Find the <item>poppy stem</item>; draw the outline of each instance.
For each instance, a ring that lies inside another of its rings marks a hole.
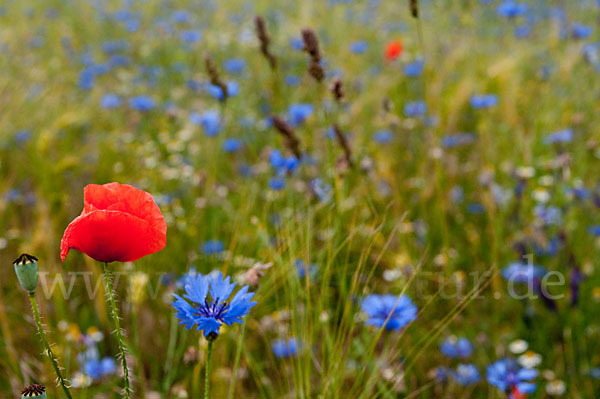
[[[205,371],[205,384],[204,399],[209,399],[210,383],[210,367],[212,355],[213,344],[214,340],[209,340],[207,349],[207,353]]]
[[[58,365],[58,363],[52,351],[45,334],[43,326],[41,320],[38,305],[34,293],[31,293],[29,297],[35,321],[40,338],[45,349],[46,353],[49,358],[56,373],[58,380],[64,391],[67,398],[72,399],[72,397]]]
[[[131,392],[129,377],[129,372],[127,364],[125,343],[123,337],[120,325],[120,319],[117,310],[110,272],[108,267],[108,263],[104,263],[104,271],[106,283],[107,293],[111,310],[111,316],[113,319],[115,326],[115,333],[118,341],[122,366],[124,375],[124,382],[125,384],[124,391],[126,399],[130,399],[130,390]]]

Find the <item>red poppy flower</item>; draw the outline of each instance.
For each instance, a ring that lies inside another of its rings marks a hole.
[[[520,392],[518,388],[515,386],[512,391],[511,396],[510,394],[510,399],[526,399],[527,397],[528,396],[524,393]]]
[[[96,260],[102,262],[125,261],[134,261],[146,255],[158,252],[166,246],[166,232],[167,228],[162,213],[150,194],[129,185],[116,183],[110,183],[103,185],[87,185],[84,189],[84,208],[81,214],[70,223],[64,233],[61,243],[61,258],[63,262],[71,248],[84,253]]]
[[[396,41],[392,41],[387,44],[385,51],[385,56],[388,61],[392,61],[399,57],[402,54],[403,50],[403,46],[401,42],[397,40]]]

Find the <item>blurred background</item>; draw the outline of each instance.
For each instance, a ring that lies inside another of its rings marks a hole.
[[[103,295],[102,265],[75,251],[61,263],[58,250],[64,229],[82,210],[84,185],[117,181],[151,192],[168,222],[167,248],[133,263],[110,265],[120,275],[117,286],[138,398],[200,397],[206,344],[200,333],[179,327],[171,303],[186,273],[221,271],[255,291],[257,303],[243,324],[224,329],[214,351],[213,397],[278,398],[507,398],[511,393],[490,381],[489,364],[510,356],[522,368],[539,370],[535,392],[517,398],[593,398],[600,387],[600,274],[597,267],[600,241],[599,132],[599,3],[591,0],[454,0],[200,1],[138,0],[30,1],[4,0],[0,8],[0,255],[6,271],[0,278],[0,398],[16,397],[25,385],[35,382],[48,386],[48,397],[60,397],[49,362],[42,356],[26,293],[18,285],[10,263],[23,251],[39,257],[40,279],[37,296],[50,339],[78,398],[117,398],[120,386],[117,349]],[[360,299],[372,293],[410,296],[419,310],[417,319],[399,332],[366,327]],[[309,52],[301,31],[309,27],[317,38],[320,58]],[[298,345],[283,354],[274,343],[291,339]],[[536,271],[531,286],[512,277]],[[452,351],[461,337],[468,341],[468,351]],[[256,16],[261,16],[267,39],[257,34]],[[277,115],[286,126],[273,125]]]

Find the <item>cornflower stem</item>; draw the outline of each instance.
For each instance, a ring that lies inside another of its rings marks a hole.
[[[125,399],[130,399],[130,388],[129,371],[127,365],[125,344],[120,325],[120,321],[115,301],[115,295],[113,289],[110,272],[108,267],[108,263],[104,263],[104,271],[108,298],[111,311],[111,316],[113,319],[115,326],[115,332],[119,346],[121,360],[124,376],[124,389]]]
[[[67,398],[72,399],[72,397],[58,365],[58,363],[53,353],[49,344],[46,336],[44,330],[41,320],[38,306],[36,298],[34,293],[29,295],[29,297],[35,321],[40,338],[45,349],[46,353],[49,358],[56,373],[59,383],[62,387],[64,391]]]
[[[228,395],[228,399],[233,399],[235,391],[237,377],[239,366],[243,345],[246,327],[246,323],[243,323],[241,332],[238,341],[237,349],[235,358],[234,363],[232,375],[232,383],[229,390]]]
[[[209,339],[207,350],[206,362],[205,371],[205,382],[204,399],[209,399],[210,395],[210,369],[212,354],[213,344],[214,340],[213,339]]]

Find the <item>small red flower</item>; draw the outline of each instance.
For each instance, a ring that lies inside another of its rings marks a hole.
[[[397,58],[402,54],[403,50],[403,46],[401,42],[397,40],[389,42],[386,46],[385,52],[385,56],[386,60],[391,61],[395,60]]]
[[[162,213],[150,194],[129,185],[116,183],[111,183],[103,185],[87,185],[84,189],[84,208],[81,214],[68,225],[61,241],[61,258],[63,262],[71,248],[84,253],[99,262],[132,261],[161,250],[166,246],[166,232],[167,228]]]
[[[512,391],[510,397],[510,399],[526,399],[527,397],[528,396],[524,393],[521,393],[517,387],[515,386]]]

